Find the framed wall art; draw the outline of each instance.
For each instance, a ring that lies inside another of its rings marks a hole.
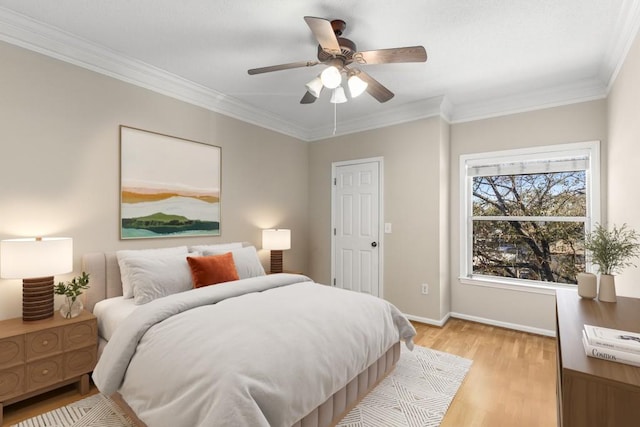
[[[197,236],[220,236],[221,151],[219,147],[175,137],[124,126],[120,126],[121,177],[120,196],[120,217],[121,239]]]

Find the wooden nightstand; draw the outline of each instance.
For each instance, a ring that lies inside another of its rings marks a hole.
[[[89,374],[93,369],[97,361],[97,319],[86,310],[74,319],[63,319],[57,311],[52,318],[37,321],[25,322],[18,318],[0,321],[0,426],[2,423],[3,407],[68,384],[77,382],[80,394],[89,393]]]

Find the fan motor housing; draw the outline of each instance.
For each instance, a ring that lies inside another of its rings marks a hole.
[[[336,57],[343,60],[346,64],[352,61],[352,57],[355,52],[357,52],[356,44],[352,41],[348,39],[340,37],[336,38],[341,49],[341,53]],[[334,56],[324,51],[320,45],[318,45],[318,52],[317,56],[319,61],[324,62],[330,59],[334,58]]]

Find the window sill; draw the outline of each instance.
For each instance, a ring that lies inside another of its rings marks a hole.
[[[535,282],[527,283],[511,281],[507,279],[481,277],[476,276],[472,277],[460,277],[458,278],[461,284],[510,290],[518,292],[525,292],[550,295],[555,295],[555,291],[559,289],[577,289],[577,285],[549,284],[542,282]]]

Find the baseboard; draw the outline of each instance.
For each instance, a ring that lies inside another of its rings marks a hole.
[[[407,319],[426,324],[436,326],[442,327],[448,321],[450,317],[450,313],[448,313],[440,320],[435,320],[418,316],[416,316],[408,314],[404,314]]]
[[[425,324],[442,327],[451,317],[499,327],[545,336],[553,337],[557,336],[554,330],[549,330],[522,325],[474,316],[453,312],[449,312],[442,319],[436,320],[408,314],[404,314],[407,319]]]
[[[532,327],[529,326],[500,321],[474,316],[464,314],[460,313],[451,312],[450,315],[451,317],[490,325],[510,329],[521,331],[534,334],[552,337],[556,336],[555,330],[550,330]]]

